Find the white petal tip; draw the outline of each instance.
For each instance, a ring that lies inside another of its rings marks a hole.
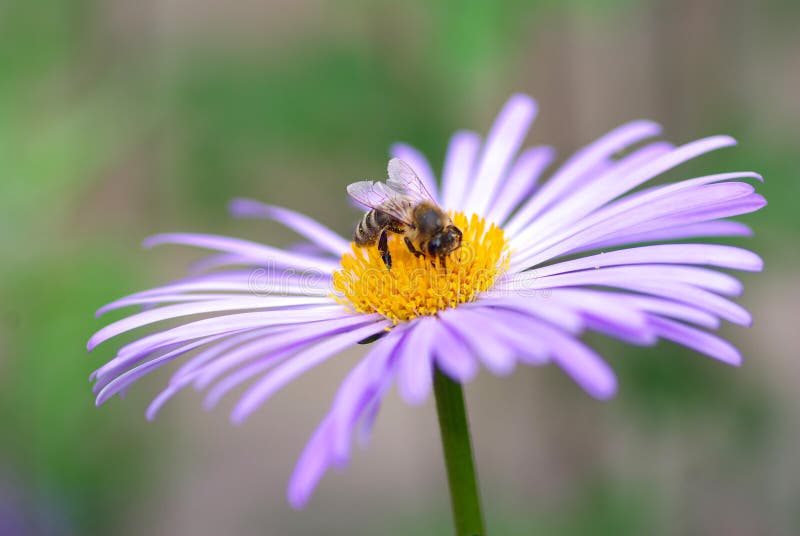
[[[724,341],[720,341],[716,348],[708,349],[703,353],[727,365],[735,367],[740,367],[743,363],[743,359],[741,353],[732,345]]]
[[[409,145],[405,143],[401,142],[398,142],[391,144],[389,151],[391,157],[390,162],[394,160],[399,160],[398,154],[402,153],[403,151],[409,147]]]
[[[617,385],[615,380],[614,383],[610,385],[597,388],[594,388],[589,394],[594,398],[601,401],[607,401],[612,399],[616,396],[617,392]]]
[[[291,507],[296,510],[300,510],[304,508],[307,503],[309,498],[307,494],[289,490],[287,497],[288,502]]]
[[[244,198],[235,198],[228,203],[228,211],[233,217],[242,218],[260,216],[269,216],[275,207],[260,202],[252,199]]]
[[[507,102],[506,106],[524,107],[528,108],[534,111],[538,108],[537,102],[534,98],[529,95],[522,93],[515,93],[509,98]]]
[[[350,460],[348,455],[335,454],[331,461],[331,466],[338,470],[343,470],[347,468]]]
[[[427,394],[411,393],[405,393],[401,392],[401,397],[408,405],[416,407],[423,405],[427,399]]]
[[[235,198],[228,203],[228,212],[234,217],[241,217],[244,213],[248,212],[248,208],[251,206],[252,202],[251,200],[243,198]]]
[[[500,377],[504,377],[508,376],[513,373],[516,367],[516,360],[512,360],[507,363],[497,364],[490,367],[489,371],[496,376]]]
[[[741,356],[739,355],[735,355],[737,356],[730,356],[730,359],[723,361],[727,364],[731,366],[739,368],[743,365],[743,361]]]
[[[154,235],[144,239],[142,242],[142,247],[149,249],[154,247],[163,243],[163,235]]]
[[[243,424],[251,414],[251,410],[244,408],[236,407],[231,413],[229,419],[231,423],[235,426],[239,426]]]
[[[583,389],[592,397],[601,401],[608,401],[616,396],[618,389],[618,384],[616,376],[609,369],[607,374],[590,379],[585,379],[582,383]]]
[[[221,398],[217,396],[212,396],[208,395],[203,401],[202,405],[204,410],[208,412],[214,410],[217,406]]]

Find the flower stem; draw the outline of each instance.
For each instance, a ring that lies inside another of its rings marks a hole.
[[[461,384],[451,379],[437,368],[434,372],[434,390],[448,480],[451,498],[451,502],[457,536],[485,536],[479,496],[477,478],[473,457],[469,426]]]

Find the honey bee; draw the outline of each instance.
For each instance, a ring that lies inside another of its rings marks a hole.
[[[405,245],[415,256],[432,258],[432,264],[437,258],[442,266],[446,269],[446,257],[461,246],[462,234],[445,211],[438,206],[417,175],[407,163],[397,158],[392,158],[388,164],[388,178],[385,183],[377,181],[362,181],[351,184],[347,187],[347,192],[355,201],[369,209],[355,229],[353,239],[356,245],[363,247],[376,245],[387,268],[391,270],[392,260],[388,245],[388,233],[402,234]]]

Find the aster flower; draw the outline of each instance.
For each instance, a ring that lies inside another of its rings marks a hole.
[[[128,331],[177,318],[181,324],[149,334],[122,347],[114,358],[92,374],[98,405],[123,392],[143,376],[180,357],[184,360],[146,412],[152,419],[165,402],[187,385],[207,390],[206,407],[212,407],[233,388],[248,383],[230,418],[241,423],[280,389],[305,372],[351,346],[374,339],[361,360],[343,380],[330,409],[304,449],[287,489],[290,504],[304,506],[326,469],[347,464],[354,435],[367,438],[386,391],[394,384],[407,404],[421,404],[429,397],[435,382],[456,387],[473,379],[481,366],[498,375],[510,374],[517,364],[556,364],[593,398],[609,399],[618,388],[612,369],[579,338],[590,329],[644,347],[666,338],[730,365],[740,365],[741,355],[731,344],[711,333],[723,320],[748,326],[750,314],[728,298],[743,291],[739,280],[717,269],[760,271],[763,263],[756,254],[741,248],[680,240],[750,235],[749,227],[726,218],[758,210],[766,202],[745,179],[762,179],[752,171],[723,173],[652,186],[647,184],[661,174],[707,152],[734,145],[732,137],[713,136],[679,146],[658,139],[659,125],[637,120],[617,128],[572,155],[545,180],[541,180],[554,158],[554,150],[544,146],[521,148],[537,110],[533,99],[516,94],[504,106],[486,138],[464,130],[451,137],[440,185],[425,157],[407,144],[393,145],[391,153],[409,164],[463,234],[463,247],[452,254],[445,270],[411,254],[396,234],[388,243],[394,264],[387,270],[376,248],[359,248],[321,224],[297,212],[248,200],[235,200],[230,208],[236,216],[267,218],[281,223],[307,240],[300,248],[280,249],[240,239],[200,234],[161,234],[148,239],[145,245],[182,244],[215,251],[192,277],[123,298],[102,308],[98,313],[138,304],[146,309],[102,328],[89,340],[89,349]]]

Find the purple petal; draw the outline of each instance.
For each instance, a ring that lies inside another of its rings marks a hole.
[[[740,366],[742,361],[740,353],[726,341],[709,333],[690,327],[680,323],[661,318],[653,317],[651,321],[659,336],[673,341],[731,365]]]
[[[684,217],[689,211],[721,205],[730,206],[732,202],[752,194],[753,187],[745,183],[722,183],[674,192],[670,195],[653,199],[637,198],[634,203],[628,198],[624,198],[580,220],[565,226],[555,233],[541,235],[532,240],[527,236],[516,236],[510,246],[520,252],[511,264],[530,265],[531,259],[535,259],[534,264],[538,263],[540,259],[549,259],[588,244],[626,234],[651,230],[648,226],[652,225],[657,229],[664,228],[664,221],[669,222],[671,217],[674,225],[683,225],[694,222]]]
[[[266,330],[256,330],[229,337],[221,342],[211,345],[188,360],[170,378],[169,385],[158,394],[151,402],[146,411],[146,419],[154,420],[163,405],[192,381],[193,377],[192,372],[204,364],[214,359],[228,350],[242,343],[264,335]]]
[[[120,349],[119,356],[128,359],[136,359],[141,355],[172,344],[182,343],[208,335],[222,334],[226,333],[231,334],[253,329],[275,326],[284,326],[351,316],[353,314],[338,306],[326,306],[310,309],[276,310],[231,314],[189,322],[177,327],[148,335],[126,345]]]
[[[661,245],[644,246],[608,252],[554,264],[511,277],[535,278],[581,270],[594,269],[611,266],[642,264],[691,264],[706,265],[748,271],[759,271],[763,269],[763,262],[759,256],[745,249],[730,246],[709,244],[667,244]]]
[[[497,285],[497,289],[483,294],[475,303],[462,305],[461,308],[497,306],[522,312],[557,326],[566,331],[577,334],[583,330],[584,324],[582,318],[574,311],[557,303],[545,301],[547,297],[540,299],[535,293],[529,292],[530,288],[536,290],[546,287],[537,287],[535,282],[526,281],[518,286],[501,287]]]
[[[447,327],[444,322],[439,322],[434,341],[434,348],[436,356],[436,364],[443,372],[459,383],[465,384],[473,379],[478,370],[478,364],[472,352],[461,338],[455,335],[452,330]]]
[[[658,315],[666,316],[690,322],[709,328],[716,329],[720,323],[717,317],[701,309],[685,304],[665,299],[620,292],[591,290],[580,289],[581,292],[589,292],[601,296],[605,296],[611,301],[633,307],[645,313],[654,313]],[[555,294],[569,291],[565,289],[551,291]],[[653,315],[647,315],[648,319]]]
[[[440,199],[439,190],[436,183],[435,176],[427,159],[424,155],[412,146],[402,143],[396,143],[391,146],[390,151],[391,156],[399,158],[409,164],[416,173],[428,191],[437,202]]]
[[[629,234],[623,233],[616,234],[613,238],[600,240],[586,245],[575,251],[580,252],[591,250],[608,248],[637,243],[656,242],[696,238],[738,236],[752,236],[752,231],[748,225],[739,222],[724,220],[681,225],[680,218],[672,221],[665,221],[665,228],[642,232],[635,231]]]
[[[401,337],[391,333],[375,343],[373,347],[357,366],[352,370],[340,385],[328,416],[335,422],[336,430],[335,439],[333,447],[334,457],[338,465],[343,465],[348,461],[352,434],[359,418],[374,407],[382,397],[391,382],[396,362],[399,355]]]
[[[662,152],[659,157],[635,160],[632,155],[623,159],[632,163],[627,167],[621,166],[620,172],[607,172],[577,191],[547,212],[543,214],[524,231],[530,236],[548,235],[572,222],[578,221],[586,215],[621,195],[676,166],[707,152],[735,144],[735,140],[726,136],[717,136],[693,142],[667,152]]]
[[[271,352],[295,346],[302,343],[310,343],[331,335],[351,331],[366,324],[371,324],[380,319],[379,315],[365,315],[355,314],[348,317],[311,323],[269,335],[253,342],[239,347],[196,371],[193,375],[193,380],[197,389],[204,389],[225,373],[250,360],[262,356],[266,356]]]
[[[579,312],[587,322],[589,328],[626,341],[635,344],[647,345],[655,343],[656,337],[649,325],[647,315],[630,304],[619,300],[612,293],[600,293],[592,290],[582,289],[558,289],[551,292],[549,299],[554,302],[563,304]]]
[[[610,132],[576,153],[558,170],[518,212],[506,225],[506,229],[512,236],[516,234],[530,221],[551,204],[570,192],[574,186],[584,175],[595,167],[604,163],[614,154],[637,142],[659,134],[661,129],[659,125],[648,121],[635,121],[622,126]]]
[[[199,303],[190,303],[166,306],[138,313],[108,325],[92,336],[88,343],[88,347],[90,351],[101,343],[122,333],[150,324],[171,319],[200,314],[250,309],[268,309],[304,305],[321,305],[330,304],[333,300],[329,297],[280,296],[260,297],[248,296],[242,297],[210,300]]]
[[[168,244],[180,244],[221,251],[240,255],[252,262],[263,264],[273,263],[284,266],[307,270],[318,270],[324,273],[330,273],[339,268],[338,260],[302,255],[285,251],[249,241],[222,236],[185,233],[166,233],[152,236],[145,240],[144,246],[149,248],[157,245]]]
[[[709,220],[744,214],[758,210],[767,204],[764,198],[757,194],[751,194],[741,199],[713,204],[690,211],[682,211],[663,217],[654,218],[636,225],[629,225],[610,233],[605,234],[593,241],[586,241],[578,247],[571,249],[568,253],[573,253],[587,249],[596,249],[602,244],[624,245],[630,243],[629,237],[633,234],[655,235],[660,234],[666,236],[674,234],[678,238],[682,238],[682,229],[704,224],[722,223],[724,222],[709,222]]]
[[[289,502],[295,508],[300,508],[306,504],[317,484],[330,465],[342,467],[349,459],[350,439],[354,428],[362,415],[369,422],[373,419],[381,397],[391,377],[390,362],[401,337],[397,335],[396,329],[376,343],[367,355],[348,375],[339,387],[331,409],[310,439],[298,461],[289,483],[287,494]]]
[[[538,337],[550,347],[553,360],[580,386],[589,394],[594,397],[603,400],[613,397],[616,391],[617,385],[615,375],[608,365],[592,350],[571,336],[537,321],[532,320],[529,327],[531,334]]]
[[[93,391],[97,393],[116,377],[128,369],[144,361],[156,359],[168,353],[181,355],[179,350],[195,348],[194,344],[202,340],[209,343],[240,332],[234,331],[229,333],[215,333],[205,337],[200,336],[186,341],[174,342],[140,352],[128,352],[121,348],[115,357],[93,372],[90,376],[90,381],[94,381]]]
[[[383,394],[379,393],[367,404],[361,417],[360,424],[357,424],[356,431],[357,438],[361,447],[366,447],[369,443],[376,419],[380,409]]]
[[[331,445],[335,431],[332,421],[326,419],[317,429],[306,445],[297,463],[289,483],[287,491],[287,498],[292,508],[301,509],[307,502],[322,476],[331,462]]]
[[[641,203],[635,208],[619,206],[606,208],[566,228],[552,237],[538,241],[528,247],[526,252],[518,255],[511,260],[511,270],[516,271],[556,257],[595,241],[608,238],[621,231],[627,233],[637,230],[646,230],[646,224],[660,218],[684,214],[714,206],[725,206],[727,212],[735,212],[733,203],[737,200],[752,195],[752,186],[745,183],[720,183],[677,192],[670,196],[647,203]],[[730,214],[722,214],[692,219],[687,218],[683,223],[712,219]]]
[[[744,308],[737,304],[710,292],[692,286],[673,283],[658,283],[648,284],[631,282],[626,285],[618,285],[622,288],[670,299],[692,305],[709,312],[738,325],[751,325],[751,316]]]
[[[235,407],[231,414],[231,420],[238,424],[244,421],[251,413],[265,402],[278,390],[297,377],[335,354],[372,335],[381,331],[392,324],[387,321],[382,321],[344,333],[332,337],[325,341],[299,353],[279,367],[273,370],[248,389]]]
[[[762,195],[753,193],[749,195],[743,196],[728,200],[720,200],[715,203],[710,203],[705,206],[693,206],[673,214],[680,218],[681,222],[685,224],[705,221],[745,214],[756,211],[764,207],[767,203],[765,199]],[[655,222],[654,226],[642,226],[646,230],[651,230],[647,227],[656,228],[661,228],[660,222]]]
[[[191,382],[195,378],[197,370],[226,352],[238,346],[254,339],[264,337],[274,333],[278,330],[291,329],[291,328],[270,327],[268,328],[258,329],[247,331],[243,333],[227,337],[226,339],[196,354],[189,359],[174,372],[169,381],[169,385],[179,385],[181,388]]]
[[[129,296],[106,305],[97,310],[96,317],[98,317],[109,311],[133,305],[153,305],[208,301],[223,299],[231,299],[241,297],[241,294],[161,294],[163,295],[134,297]]]
[[[189,302],[203,302],[236,300],[243,297],[249,299],[255,298],[256,290],[252,285],[239,285],[231,284],[231,288],[237,287],[237,290],[252,293],[249,295],[239,293],[233,294],[216,293],[210,294],[161,294],[140,296],[130,296],[111,303],[99,309],[96,313],[98,317],[107,312],[113,310],[134,305],[148,305],[171,304]],[[327,293],[320,292],[316,292],[310,296],[323,297]]]
[[[195,356],[193,367],[179,375],[173,376],[168,387],[153,401],[147,412],[148,418],[153,418],[162,405],[182,388],[194,381],[198,389],[205,388],[222,374],[240,364],[256,357],[262,356],[256,367],[229,375],[209,392],[206,399],[206,408],[212,407],[228,391],[247,379],[265,370],[293,352],[322,338],[373,322],[380,317],[376,315],[359,315],[349,318],[316,323],[276,333],[264,333],[265,330],[259,330],[254,334],[248,333],[235,337],[213,346]],[[162,364],[177,357],[189,350],[221,338],[216,336],[186,346],[163,357],[150,359],[147,363],[137,368],[137,378],[154,369],[152,364]],[[219,355],[239,344],[243,345],[219,358]],[[207,366],[201,366],[213,358],[217,358]],[[243,344],[254,338],[259,339],[248,344]],[[129,381],[122,388],[133,382]],[[120,390],[116,389],[109,396]]]
[[[435,330],[436,319],[429,317],[421,317],[414,320],[407,330],[398,355],[398,371],[397,376],[398,390],[402,398],[410,405],[419,405],[425,402],[432,388],[433,354],[433,347],[432,343]]]
[[[116,394],[123,390],[143,376],[187,352],[200,347],[219,338],[220,337],[208,337],[183,346],[177,349],[150,360],[118,376],[106,384],[99,392],[96,398],[96,405],[99,406]]]
[[[483,154],[477,167],[471,189],[462,208],[468,213],[485,213],[507,171],[514,156],[521,146],[527,132],[537,113],[537,104],[528,95],[516,94],[509,99],[495,121],[488,135]]]
[[[614,285],[620,282],[630,281],[635,282],[670,281],[689,284],[724,294],[737,295],[742,291],[742,285],[736,278],[724,273],[709,269],[675,265],[643,265],[616,266],[564,273],[540,277],[538,274],[527,276],[528,272],[519,275],[517,282],[524,276],[537,280],[539,285],[551,285],[543,288],[583,285]]]
[[[531,337],[527,330],[530,314],[510,307],[477,305],[469,308],[463,307],[459,314],[476,315],[472,316],[473,320],[483,320],[484,332],[489,332],[503,344],[508,346],[510,354],[516,359],[526,364],[538,366],[548,362],[548,349],[541,341]],[[502,369],[502,374],[507,369]]]
[[[325,226],[305,215],[285,208],[269,205],[250,199],[234,199],[229,206],[230,213],[238,217],[255,217],[272,219],[295,231],[324,250],[328,251],[338,257],[350,250],[349,242]]]
[[[439,317],[446,323],[447,327],[466,343],[475,352],[486,368],[494,374],[502,376],[510,374],[515,367],[516,359],[514,348],[505,341],[498,339],[490,330],[482,329],[485,324],[480,316],[463,307],[455,309],[448,309],[440,313]]]
[[[525,198],[531,194],[539,178],[555,157],[555,151],[550,147],[539,146],[526,149],[522,152],[510,171],[506,180],[501,186],[494,200],[486,213],[487,220],[503,224],[512,212]]]
[[[240,266],[260,266],[262,263],[250,257],[243,256],[238,254],[226,253],[209,255],[189,264],[188,273],[193,274],[205,275],[205,272],[227,267]]]
[[[759,174],[752,172],[730,172],[708,175],[644,189],[627,195],[624,199],[625,203],[630,203],[637,204],[643,201],[650,201],[662,198],[682,190],[697,188],[701,186],[730,181],[737,179],[754,179],[763,182],[763,178]]]
[[[747,311],[737,304],[710,292],[688,284],[675,281],[635,281],[624,278],[608,278],[601,283],[597,280],[591,279],[592,283],[585,283],[592,285],[600,285],[614,287],[666,298],[689,304],[710,312],[734,323],[749,326],[751,319]],[[528,292],[549,288],[548,278],[540,278],[520,283],[514,290],[520,293],[526,286]],[[577,277],[578,274],[564,274],[560,276],[552,276],[561,278],[557,286],[582,285],[584,280]],[[536,309],[531,309],[532,314]]]
[[[480,147],[481,139],[479,135],[473,132],[465,131],[459,131],[451,138],[444,164],[442,191],[442,201],[445,209],[453,209],[462,207],[467,189],[472,181],[475,158]]]
[[[214,292],[247,292],[253,295],[274,294],[327,295],[331,293],[331,274],[314,274],[289,272],[267,266],[238,271],[228,271],[187,278],[170,284],[136,293],[127,297],[132,298],[165,294],[205,291]]]
[[[593,230],[597,237],[594,242],[611,239],[623,234],[639,233],[671,226],[689,224],[694,222],[685,216],[687,212],[696,208],[704,208],[722,202],[731,214],[740,214],[748,210],[730,210],[732,201],[752,193],[752,186],[744,183],[729,183],[707,186],[730,178],[753,177],[753,173],[730,173],[702,177],[651,189],[626,196],[581,219],[569,218],[550,226],[549,230],[538,228],[538,236],[528,229],[512,238],[512,247],[529,257],[546,245],[555,244],[583,230]],[[722,215],[696,219],[693,221],[703,221],[726,216]]]
[[[558,202],[545,209],[533,220],[527,223],[524,230],[520,230],[519,235],[520,240],[533,236],[547,236],[568,224],[578,220],[602,204],[594,204],[600,196],[588,197],[583,193],[588,190],[596,190],[597,186],[611,183],[619,189],[618,185],[631,176],[638,176],[638,172],[649,167],[654,161],[658,161],[671,153],[675,149],[671,144],[664,142],[655,142],[640,148],[621,159],[614,162],[601,171],[573,186],[573,191]],[[614,189],[607,186],[606,190]]]
[[[302,340],[290,346],[276,350],[261,356],[258,360],[251,362],[227,375],[207,391],[203,404],[204,409],[209,411],[215,408],[225,395],[242,384],[264,373],[289,359],[293,354],[309,346],[312,341]]]

